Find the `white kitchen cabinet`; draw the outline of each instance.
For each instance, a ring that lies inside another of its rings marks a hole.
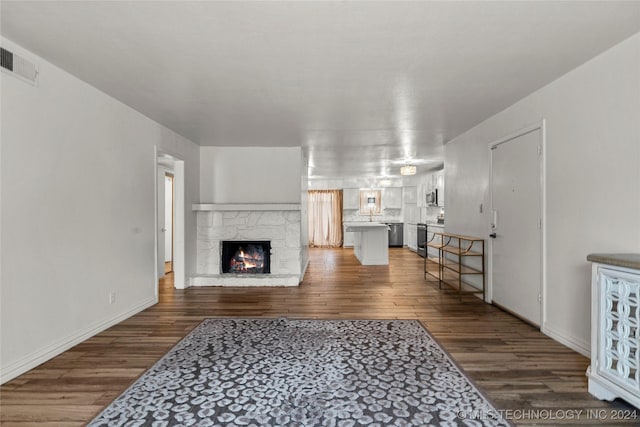
[[[405,224],[405,228],[406,237],[405,243],[406,242],[409,249],[416,253],[417,249],[417,224]]]
[[[343,232],[343,247],[353,247],[354,245],[354,233],[352,232],[346,231],[346,227],[344,227]]]
[[[438,195],[438,201],[437,205],[444,208],[444,171],[441,171],[433,175],[433,188],[437,189]]]
[[[621,398],[640,409],[640,254],[590,254],[586,259],[593,262],[592,271],[592,285],[591,344],[591,364],[587,370],[588,382],[588,391],[599,399],[611,401],[616,398]]]
[[[364,222],[354,222],[350,223],[345,223],[346,229],[354,233],[354,253],[356,257],[362,265],[388,265],[388,226],[384,224]]]
[[[417,189],[417,206],[420,207],[425,207],[427,206],[426,201],[427,185],[428,186],[426,179],[421,179],[418,184]]]
[[[382,202],[385,209],[402,209],[402,187],[387,187],[382,189]]]
[[[408,186],[410,187],[403,187],[403,203],[406,204],[416,204],[417,198],[417,187],[413,186]]]
[[[343,188],[343,209],[348,210],[358,210],[360,207],[360,190],[357,188]]]
[[[418,183],[417,192],[417,206],[420,207],[434,206],[426,203],[426,195],[437,189],[438,193],[438,201],[437,206],[444,207],[444,171],[439,171],[422,177]]]

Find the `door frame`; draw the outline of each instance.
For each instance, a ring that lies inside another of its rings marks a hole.
[[[158,273],[158,230],[159,224],[158,217],[159,213],[158,198],[158,173],[161,167],[159,160],[160,156],[165,155],[171,156],[174,160],[174,166],[173,170],[174,178],[174,195],[173,199],[174,213],[174,219],[173,230],[174,234],[173,245],[173,259],[174,287],[177,289],[186,289],[186,285],[185,270],[186,272],[185,250],[185,190],[185,161],[181,156],[155,146],[154,149],[154,199],[154,223],[155,227],[154,238],[154,266],[155,288],[156,300],[159,296],[159,283],[160,277]]]
[[[495,147],[532,132],[539,130],[540,134],[539,146],[541,151],[539,157],[540,210],[539,215],[541,220],[540,235],[541,242],[540,247],[540,318],[540,330],[545,329],[547,314],[546,310],[547,284],[547,246],[546,225],[547,221],[546,214],[546,126],[545,118],[540,121],[522,128],[498,139],[488,144],[489,170],[489,187],[488,191],[489,199],[489,210],[487,214],[489,221],[487,221],[487,236],[492,232],[490,223],[491,221],[490,216],[493,209],[493,159],[492,152]],[[493,239],[489,237],[488,251],[487,272],[488,276],[487,285],[486,302],[492,303],[493,289]]]

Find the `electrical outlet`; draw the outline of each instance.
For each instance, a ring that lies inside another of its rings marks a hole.
[[[283,269],[287,268],[287,261],[285,260],[280,260],[279,263],[279,268]]]
[[[109,304],[114,304],[116,301],[116,295],[115,291],[113,291],[109,293]]]

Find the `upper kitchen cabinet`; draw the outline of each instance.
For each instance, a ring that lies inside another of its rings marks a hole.
[[[417,184],[417,206],[419,207],[436,206],[428,201],[427,195],[432,193],[432,197],[435,197],[435,192],[437,189],[437,206],[444,206],[444,171],[443,170],[430,174],[421,176]],[[429,199],[433,201],[433,198]]]
[[[437,191],[438,195],[437,206],[444,207],[444,171],[440,171],[437,173],[433,174],[433,186]]]
[[[406,204],[415,204],[417,200],[417,188],[413,186],[409,186],[411,187],[404,187],[403,190],[403,203]]]
[[[385,187],[382,191],[382,202],[385,209],[402,209],[402,187]]]
[[[348,210],[356,210],[360,209],[360,190],[357,188],[343,188],[343,209]]]
[[[427,207],[426,198],[426,194],[430,191],[430,187],[431,181],[429,176],[422,178],[418,183],[417,188],[417,207]]]

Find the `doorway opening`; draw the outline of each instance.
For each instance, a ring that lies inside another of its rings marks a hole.
[[[187,281],[185,259],[185,162],[177,157],[162,151],[156,147],[155,152],[156,163],[155,174],[156,191],[155,196],[155,221],[156,231],[155,235],[156,297],[159,293],[158,288],[159,281],[170,270],[173,274],[173,284],[176,289],[185,289]],[[169,178],[172,183],[169,187]]]
[[[165,227],[164,264],[164,272],[165,274],[173,272],[173,261],[174,223],[174,177],[172,173],[165,172]]]

